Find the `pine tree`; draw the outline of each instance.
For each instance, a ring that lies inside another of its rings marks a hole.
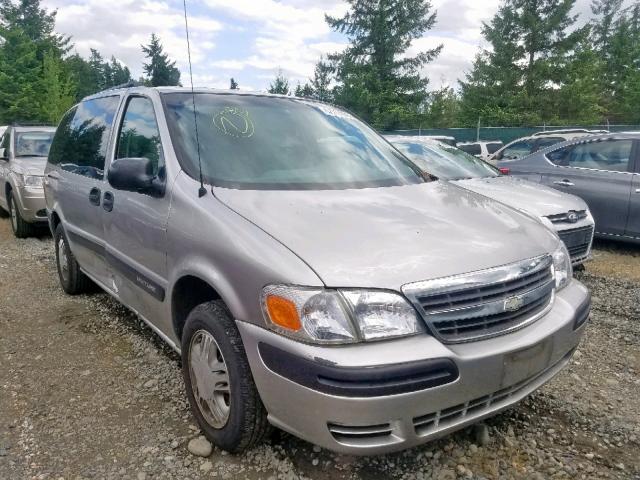
[[[350,40],[350,45],[344,52],[330,56],[336,76],[335,102],[351,109],[378,128],[386,129],[395,128],[415,120],[420,106],[426,100],[428,80],[421,75],[421,69],[440,54],[442,46],[409,57],[406,53],[414,40],[421,37],[435,25],[436,14],[431,12],[431,3],[425,0],[348,0],[349,10],[342,18],[326,16],[326,21],[332,29],[347,36]]]
[[[557,91],[568,82],[569,63],[576,48],[585,38],[588,31],[587,27],[575,28],[577,16],[570,13],[576,0],[505,0],[490,23],[483,24],[482,35],[492,47],[479,53],[472,69],[461,82],[462,100],[462,114],[466,124],[474,124],[480,116],[484,123],[503,124],[537,124],[557,118]]]
[[[327,102],[331,101],[332,97],[330,89],[331,76],[333,72],[332,66],[321,57],[314,70],[314,75],[310,87],[312,88],[314,97],[321,101]]]
[[[230,89],[233,90],[238,90],[239,88],[239,86],[235,79],[232,77],[230,80]]]
[[[39,121],[44,120],[40,106],[45,55],[53,55],[59,61],[68,49],[69,39],[55,33],[55,12],[51,13],[40,7],[40,0],[21,0],[15,3],[10,0],[0,0],[0,123],[7,123],[20,120]],[[66,75],[66,70],[59,75]]]
[[[142,47],[143,52],[150,61],[142,66],[151,86],[176,86],[180,84],[180,71],[175,67],[176,62],[169,60],[168,56],[164,51],[159,39],[153,32],[150,41],[148,45]]]
[[[43,72],[42,85],[39,91],[42,99],[40,103],[41,114],[40,118],[56,125],[62,116],[75,102],[74,87],[75,87],[65,69],[65,66],[61,59],[53,52],[50,52],[45,55],[43,62]]]
[[[270,85],[267,92],[274,94],[288,95],[290,94],[289,81],[284,75],[281,69],[279,69],[275,79]]]

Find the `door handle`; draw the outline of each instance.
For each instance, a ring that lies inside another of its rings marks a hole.
[[[100,201],[101,193],[100,189],[93,187],[90,191],[89,196],[89,200],[91,204],[98,206],[100,205]]]
[[[105,192],[103,196],[103,200],[102,205],[104,210],[108,212],[110,212],[113,210],[114,198],[113,194],[110,192]]]
[[[52,179],[57,180],[60,178],[58,174],[56,173],[57,174],[52,173],[48,173],[47,176],[47,177]]]
[[[574,186],[574,183],[573,183],[567,179],[564,179],[560,181],[554,181],[553,183],[556,185],[563,186],[567,187]]]

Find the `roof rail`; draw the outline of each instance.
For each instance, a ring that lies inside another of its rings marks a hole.
[[[553,134],[560,134],[581,133],[594,133],[592,134],[601,133],[610,133],[606,130],[592,130],[584,128],[577,128],[575,129],[567,129],[549,130],[536,132],[531,135],[532,137],[543,136]]]
[[[10,126],[15,127],[22,127],[39,126],[43,126],[53,127],[57,126],[53,124],[48,122],[26,121],[17,121],[11,123]]]
[[[116,90],[120,89],[136,87],[140,86],[144,86],[144,84],[143,83],[132,79],[132,80],[129,81],[125,83],[109,87],[100,91],[95,93],[99,93],[107,91]]]

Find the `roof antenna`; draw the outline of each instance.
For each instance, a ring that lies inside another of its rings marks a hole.
[[[198,161],[199,175],[200,187],[198,191],[198,195],[201,199],[206,193],[206,190],[204,186],[202,170],[201,157],[198,129],[196,107],[195,95],[193,82],[192,67],[190,51],[189,29],[188,28],[187,11],[186,0],[183,0],[185,24],[189,67],[190,81],[191,86],[192,100],[194,111],[195,132],[197,148]]]

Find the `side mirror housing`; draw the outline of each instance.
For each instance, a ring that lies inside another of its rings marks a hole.
[[[152,196],[161,196],[164,192],[164,183],[154,173],[154,167],[152,161],[147,158],[123,158],[112,161],[107,176],[108,180],[112,187],[118,190],[128,191],[151,195]]]

